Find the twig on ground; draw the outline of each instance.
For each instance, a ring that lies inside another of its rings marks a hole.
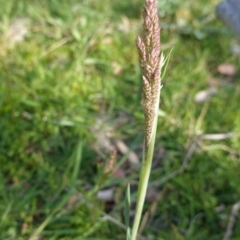
[[[225,145],[221,144],[214,144],[216,145],[205,146],[201,146],[201,148],[205,151],[217,150],[221,150],[227,152],[231,155],[239,156],[240,155],[240,151],[235,150]]]
[[[240,208],[240,201],[238,202],[233,205],[229,219],[229,220],[226,232],[224,237],[223,240],[229,240],[232,234],[234,226],[236,219],[236,217]]]
[[[164,184],[166,182],[172,179],[185,171],[189,164],[192,156],[193,155],[198,144],[198,142],[199,140],[197,136],[189,148],[187,153],[185,157],[181,167],[178,169],[172,172],[168,175],[164,177],[159,181],[155,184],[154,185],[159,187],[160,186]]]
[[[212,134],[205,134],[200,136],[199,135],[200,139],[205,140],[222,140],[232,138],[236,136],[240,136],[240,133],[239,132],[233,133],[235,132],[230,132],[228,133]]]
[[[240,136],[240,133],[238,132],[236,133],[232,132],[228,132],[230,133],[211,134],[205,134],[197,136],[196,137],[195,139],[188,150],[181,167],[178,169],[172,172],[168,175],[164,177],[159,181],[158,181],[153,185],[158,186],[160,186],[166,182],[172,179],[185,171],[188,166],[192,156],[195,151],[197,146],[201,140],[222,140],[231,138],[236,136]]]
[[[120,151],[122,155],[127,155],[128,160],[131,166],[135,166],[140,164],[140,161],[138,155],[126,145],[123,141],[119,140],[118,141],[117,139],[113,141],[115,146],[116,146],[116,148]]]

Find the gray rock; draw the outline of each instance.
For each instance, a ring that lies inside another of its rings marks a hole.
[[[240,38],[240,0],[226,0],[217,5],[216,8],[216,15],[232,32],[236,35],[239,40]]]

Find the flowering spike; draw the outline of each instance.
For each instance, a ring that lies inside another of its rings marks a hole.
[[[143,25],[143,34],[142,38],[138,36],[136,42],[139,54],[140,64],[141,69],[142,73],[143,89],[143,103],[145,119],[145,147],[148,148],[150,141],[155,117],[157,113],[156,109],[156,104],[158,103],[157,99],[159,95],[160,87],[160,72],[161,68],[160,55],[160,29],[158,17],[157,10],[156,0],[146,0],[143,12],[143,16],[144,20]]]

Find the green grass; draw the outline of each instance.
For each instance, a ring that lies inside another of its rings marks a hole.
[[[142,1],[112,0],[81,0],[44,0],[40,1],[10,0],[6,1],[0,0],[0,184],[0,239],[87,240],[125,239],[125,231],[120,224],[124,222],[123,217],[124,197],[128,181],[132,182],[132,200],[136,197],[136,181],[139,170],[128,166],[127,157],[117,153],[116,162],[121,163],[126,175],[123,179],[106,173],[104,166],[112,153],[98,144],[108,140],[97,141],[100,135],[111,132],[112,139],[121,139],[141,157],[143,116],[141,103],[141,81],[135,38],[141,28],[141,17]],[[161,185],[158,184],[162,178],[179,168],[196,134],[240,132],[240,111],[239,58],[230,54],[229,49],[230,35],[213,16],[213,9],[217,1],[204,1],[194,2],[179,0],[159,1],[162,30],[162,48],[165,54],[173,49],[162,89],[161,110],[164,114],[159,120],[154,166],[150,182],[163,197],[156,201],[156,210],[149,219],[142,234],[142,239],[199,240],[205,239],[216,240],[223,239],[232,205],[240,200],[239,178],[240,166],[240,146],[239,137],[218,141],[202,141],[195,151],[185,172]],[[218,93],[204,104],[195,104],[194,95],[199,91],[209,86],[208,82],[209,78],[218,78]],[[26,19],[28,31],[23,41],[13,44],[9,38],[9,30],[13,22],[20,19]],[[217,66],[222,62],[233,63],[239,72],[230,81],[217,73]],[[114,186],[115,203],[110,205],[100,202],[97,198],[97,191]],[[233,230],[232,239],[240,239],[240,224],[238,220]],[[145,212],[153,202],[147,201]],[[110,215],[116,222],[110,221],[106,213]],[[182,18],[185,24],[180,24]]]

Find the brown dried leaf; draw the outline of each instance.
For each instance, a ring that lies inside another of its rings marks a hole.
[[[218,72],[225,75],[231,76],[235,74],[236,72],[236,67],[232,64],[226,63],[222,63],[224,64],[220,64],[218,67]]]
[[[127,153],[129,162],[131,165],[136,165],[140,163],[140,161],[136,153],[130,150],[128,147],[123,141],[119,140],[115,140],[115,144],[118,150],[124,155],[126,155]]]

